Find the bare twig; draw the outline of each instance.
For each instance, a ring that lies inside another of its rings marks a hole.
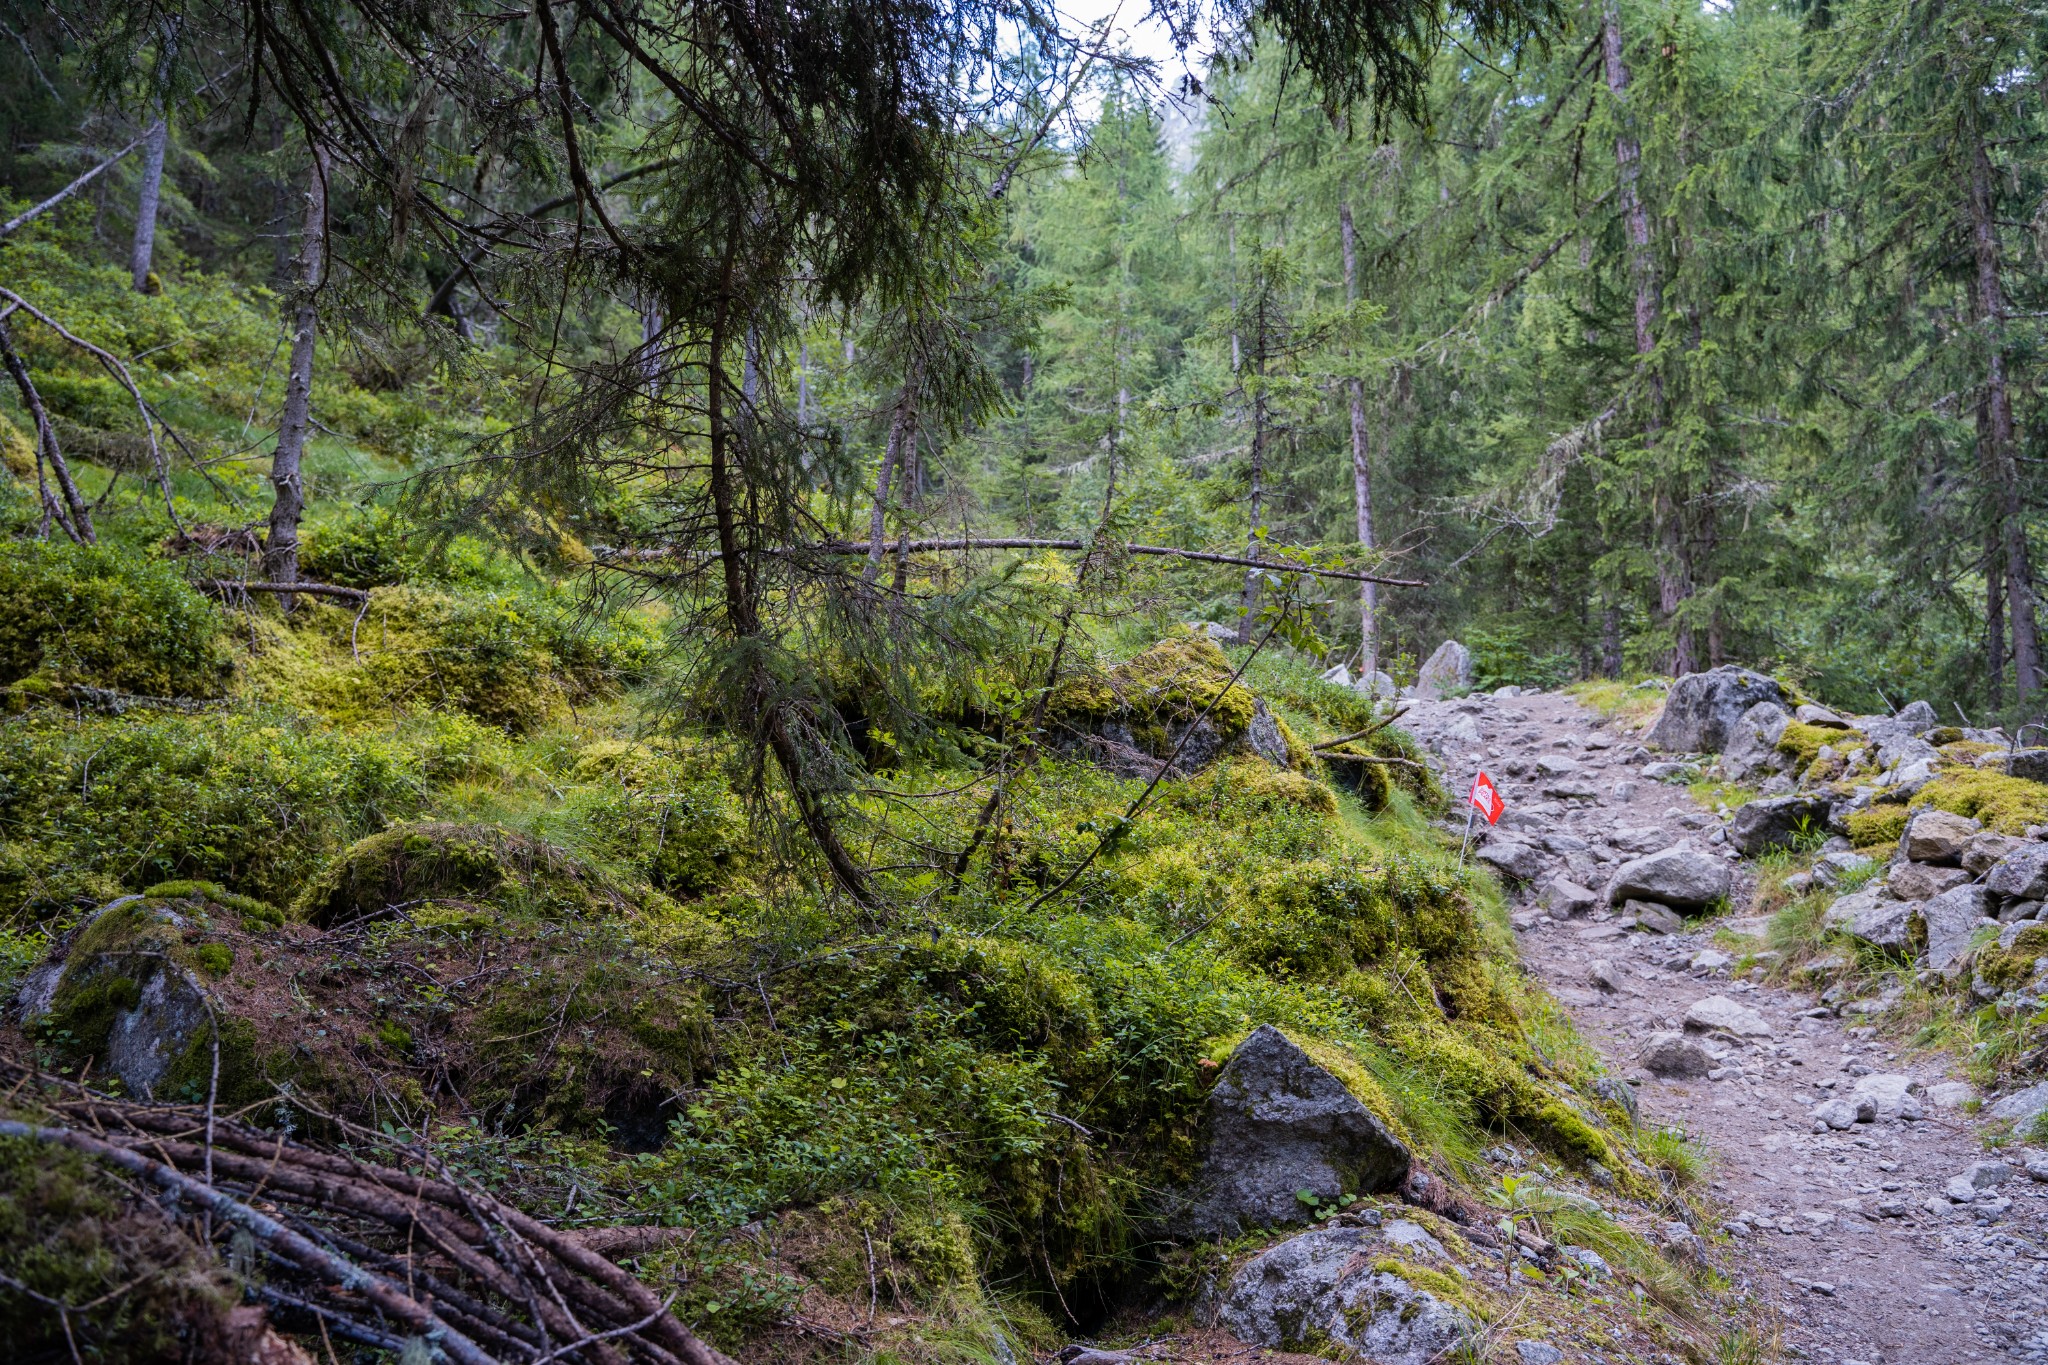
[[[48,198],[0,225],[0,238],[6,237],[48,211],[56,207],[127,156],[146,141],[154,130],[153,126],[113,155],[84,173]]]

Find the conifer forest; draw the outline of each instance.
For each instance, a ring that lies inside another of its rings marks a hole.
[[[2011,0],[130,0],[0,0],[0,1357],[32,1364],[741,1365],[1726,1365],[2048,1361],[2048,395],[2048,10]]]

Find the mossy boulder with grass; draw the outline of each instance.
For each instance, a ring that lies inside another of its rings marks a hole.
[[[549,843],[492,825],[430,822],[397,826],[364,839],[349,847],[312,881],[293,906],[295,916],[321,928],[385,918],[431,905],[475,906],[494,905],[547,918],[591,918],[630,911],[637,905],[635,896],[588,865]]]
[[[250,1027],[221,1006],[211,985],[233,966],[235,953],[212,934],[214,907],[197,894],[176,898],[126,897],[105,907],[59,944],[50,961],[30,976],[17,1001],[26,1033],[57,1067],[88,1067],[137,1097],[188,1102],[205,1100],[209,1094],[230,1104],[262,1097]]]
[[[1255,754],[1277,767],[1299,769],[1307,764],[1308,750],[1245,684],[1232,682],[1233,664],[1220,648],[1205,636],[1190,633],[1171,637],[1110,668],[1067,678],[1054,690],[1046,717],[1061,747],[1124,775],[1150,777],[1164,761],[1182,774],[1199,771],[1227,753]]]
[[[1202,1167],[1186,1203],[1170,1221],[1194,1235],[1232,1237],[1252,1229],[1302,1223],[1313,1218],[1313,1204],[1342,1204],[1361,1195],[1398,1187],[1407,1176],[1412,1158],[1408,1148],[1396,1135],[1382,1095],[1379,1114],[1337,1072],[1321,1064],[1280,1029],[1263,1024],[1233,1049],[1209,1094],[1204,1125]]]
[[[2048,825],[2048,785],[1985,768],[1942,771],[1916,793],[1909,804],[1913,810],[1932,808],[1976,819],[1987,829],[2006,835],[2023,835],[2029,826]]]

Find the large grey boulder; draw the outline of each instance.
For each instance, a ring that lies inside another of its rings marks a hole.
[[[2023,1138],[2042,1136],[2036,1129],[2048,1126],[2043,1120],[2048,1120],[2048,1081],[2044,1081],[2003,1097],[1988,1108],[1988,1115],[1992,1118],[2012,1122],[2016,1133]]]
[[[1610,904],[1618,904],[1630,899],[1650,900],[1681,908],[1698,908],[1727,896],[1733,877],[1726,860],[1683,848],[1670,848],[1620,865],[1604,892]]]
[[[1740,1038],[1768,1037],[1773,1031],[1772,1026],[1760,1013],[1725,996],[1717,995],[1703,998],[1689,1007],[1682,1020],[1687,1032],[1728,1034]]]
[[[1894,714],[1892,720],[1908,727],[1916,734],[1940,725],[1939,716],[1932,704],[1923,700],[1915,700]]]
[[[2048,748],[2038,748],[2019,749],[2007,755],[1994,755],[1998,767],[2011,775],[2035,782],[2048,783]]]
[[[1911,861],[1941,865],[1957,865],[1965,847],[1982,826],[1978,820],[1935,809],[1926,809],[1913,814],[1906,826],[1899,845],[1899,853]]]
[[[1803,837],[1824,835],[1830,803],[1822,797],[1790,795],[1751,801],[1736,811],[1728,827],[1729,842],[1745,857],[1755,857],[1774,848],[1791,847]]]
[[[1927,933],[1927,966],[1936,971],[1944,970],[1955,964],[1967,950],[1980,921],[1995,910],[1995,896],[1981,885],[1958,886],[1920,904],[1919,914]]]
[[[1922,1098],[1923,1086],[1910,1076],[1900,1073],[1873,1073],[1857,1079],[1850,1093],[1851,1100],[1870,1103],[1874,1121],[1890,1122],[1901,1120],[1917,1120],[1924,1117],[1925,1105]]]
[[[1512,881],[1524,882],[1534,880],[1543,870],[1544,862],[1540,851],[1516,840],[1494,838],[1488,841],[1476,854],[1477,859],[1490,865]]]
[[[1784,771],[1792,761],[1775,749],[1791,719],[1784,709],[1772,702],[1760,702],[1742,714],[1732,728],[1721,751],[1720,765],[1724,776],[1735,781],[1750,781],[1762,775]]]
[[[1427,1365],[1447,1359],[1471,1342],[1473,1324],[1460,1309],[1413,1285],[1392,1270],[1377,1269],[1391,1250],[1367,1229],[1325,1227],[1290,1238],[1250,1261],[1233,1277],[1217,1313],[1220,1324],[1249,1344],[1293,1351],[1327,1351],[1331,1346],[1382,1365]]]
[[[1855,912],[1842,927],[1853,937],[1878,947],[1897,952],[1905,950],[1910,944],[1912,926],[1922,903],[1885,898],[1872,889],[1868,901],[1859,904]],[[1847,896],[1844,901],[1858,899]]]
[[[1469,651],[1457,641],[1447,640],[1436,649],[1420,668],[1414,690],[1420,697],[1440,699],[1452,693],[1470,690],[1473,682],[1472,660]]]
[[[1779,684],[1763,675],[1731,665],[1707,672],[1684,675],[1671,686],[1664,708],[1645,742],[1673,752],[1721,752],[1742,716],[1760,703],[1769,702],[1782,707],[1789,701]]]
[[[1241,1043],[1224,1066],[1209,1095],[1201,1170],[1196,1187],[1177,1221],[1194,1235],[1231,1237],[1250,1229],[1303,1222],[1310,1215],[1296,1193],[1305,1189],[1327,1203],[1345,1193],[1362,1194],[1398,1187],[1409,1171],[1410,1153],[1337,1077],[1316,1063],[1279,1029],[1264,1024]]]
[[[2006,856],[1990,869],[1983,882],[1987,888],[2003,898],[2013,900],[2048,900],[2048,843],[2035,842],[2024,845]]]
[[[1849,931],[1859,915],[1874,908],[1886,899],[1883,889],[1879,887],[1866,887],[1855,892],[1837,897],[1823,913],[1823,925],[1826,929]]]
[[[1971,873],[1959,867],[1946,867],[1898,860],[1887,870],[1886,883],[1892,895],[1903,900],[1917,901],[1930,899],[1971,881]]]
[[[129,895],[108,903],[61,943],[52,959],[30,975],[16,997],[17,1014],[28,1026],[51,1014],[62,1016],[97,996],[112,1005],[111,1010],[91,1009],[87,1012],[107,1029],[104,1036],[73,1040],[96,1057],[95,1074],[116,1076],[128,1094],[152,1100],[175,1065],[188,1072],[212,1045],[212,1013],[204,991],[184,961],[183,934],[191,922],[164,904]]]
[[[1704,1079],[1716,1064],[1716,1060],[1703,1044],[1682,1033],[1660,1031],[1649,1034],[1638,1054],[1641,1064],[1654,1075],[1666,1079]]]

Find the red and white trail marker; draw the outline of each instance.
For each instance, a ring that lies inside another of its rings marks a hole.
[[[1469,804],[1485,816],[1491,826],[1497,824],[1505,809],[1505,803],[1490,777],[1482,770],[1476,775],[1468,797]]]

